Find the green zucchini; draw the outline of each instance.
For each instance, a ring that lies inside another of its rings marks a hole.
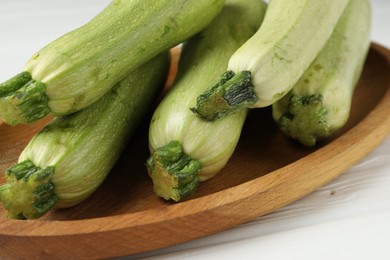
[[[117,84],[97,102],[85,109],[73,114],[56,118],[42,129],[30,142],[19,157],[18,163],[8,169],[5,174],[6,183],[0,188],[0,199],[7,210],[9,218],[30,219],[40,217],[54,207],[61,208],[70,207],[81,202],[93,193],[103,181],[119,157],[127,141],[152,103],[164,84],[169,66],[169,57],[167,52],[153,59],[134,71],[123,80]]]
[[[115,84],[135,69],[151,58],[165,50],[183,41],[206,27],[222,8],[224,0],[113,0],[107,7],[92,20],[81,27],[59,38],[37,52],[27,63],[23,72],[0,85],[0,118],[12,125],[31,122],[43,117],[48,114],[57,115],[66,115],[80,110],[88,106],[100,98]]]
[[[283,132],[307,146],[314,146],[317,141],[328,137],[345,125],[349,117],[354,89],[361,74],[364,63],[370,44],[371,8],[368,0],[350,0],[331,37],[324,48],[298,82],[288,94],[273,105],[273,116]]]
[[[147,168],[153,183],[155,193],[164,199],[178,201],[192,194],[200,181],[205,181],[211,178],[221,170],[230,158],[237,144],[247,113],[245,109],[232,116],[216,122],[206,122],[196,117],[189,109],[196,103],[196,97],[212,83],[214,79],[226,69],[230,56],[248,39],[253,35],[260,26],[266,10],[266,4],[258,0],[227,0],[224,8],[221,13],[208,28],[185,43],[181,55],[178,74],[170,91],[164,98],[154,113],[150,124],[149,139],[151,155],[147,162]]]
[[[227,72],[223,74],[220,81],[200,95],[194,108],[193,112],[203,119],[212,121],[226,116],[243,108],[256,108],[268,106],[283,97],[293,87],[321,50],[330,36],[345,7],[350,0],[271,0],[263,24],[253,37],[246,42],[241,48],[234,53],[229,61]]]

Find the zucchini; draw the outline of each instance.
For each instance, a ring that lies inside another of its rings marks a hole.
[[[48,114],[57,115],[66,115],[80,110],[88,106],[100,98],[115,84],[145,62],[163,51],[183,41],[206,27],[222,8],[224,0],[113,0],[108,6],[93,19],[81,27],[62,36],[37,52],[25,65],[24,71],[0,85],[0,118],[10,125],[32,122]]]
[[[214,79],[226,69],[229,58],[246,40],[254,34],[260,25],[265,14],[266,4],[258,0],[227,0],[224,8],[221,13],[208,28],[185,43],[180,60],[178,74],[171,89],[161,102],[155,111],[150,124],[149,139],[151,155],[147,162],[148,172],[153,182],[153,188],[156,194],[164,199],[178,201],[192,194],[198,185],[199,181],[205,181],[216,175],[227,162],[236,147],[248,110],[243,110],[225,119],[215,122],[206,122],[198,118],[189,110],[196,102],[196,97],[212,83]]]
[[[317,141],[328,137],[345,125],[349,116],[354,89],[361,74],[370,44],[371,8],[368,0],[350,0],[331,37],[324,48],[299,81],[287,95],[273,105],[273,118],[279,125],[282,131],[292,138],[296,139],[306,146],[314,146]]]
[[[116,85],[104,96],[88,108],[73,114],[56,118],[43,128],[29,143],[21,154],[17,163],[6,171],[5,176],[6,182],[0,189],[0,199],[7,210],[9,218],[28,219],[38,218],[55,207],[59,208],[70,207],[79,203],[92,194],[103,181],[119,157],[128,139],[137,126],[163,85],[169,66],[169,56],[165,52],[134,71],[127,77]]]
[[[212,121],[226,116],[243,108],[256,108],[268,106],[283,97],[293,87],[321,50],[330,36],[345,7],[350,0],[328,0],[324,1],[314,0],[271,0],[263,24],[253,37],[234,53],[229,61],[227,72],[222,75],[221,80],[199,96],[196,106],[191,110],[203,119]]]

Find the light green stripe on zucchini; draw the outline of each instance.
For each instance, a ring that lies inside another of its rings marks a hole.
[[[169,58],[168,53],[164,53],[143,65],[120,82],[98,101],[86,109],[70,115],[56,118],[42,129],[29,143],[19,157],[19,162],[9,169],[5,175],[7,183],[2,187],[0,197],[4,206],[8,211],[8,218],[38,218],[54,207],[69,207],[79,203],[92,194],[100,185],[116,162],[131,135],[145,115],[164,83],[169,65]]]
[[[369,48],[370,42],[371,8],[368,0],[351,0],[346,8],[331,37],[324,48],[293,89],[282,99],[273,105],[273,116],[283,132],[307,146],[313,146],[320,140],[328,137],[345,125],[349,117],[354,89],[361,74],[365,59]]]
[[[147,163],[149,174],[153,181],[155,194],[165,199],[178,201],[192,194],[200,181],[205,181],[211,178],[223,168],[232,154],[237,144],[247,113],[246,109],[223,120],[210,123],[199,119],[190,110],[196,103],[197,96],[205,90],[226,69],[230,56],[250,37],[254,34],[260,25],[265,14],[266,4],[258,0],[227,0],[222,12],[208,28],[185,43],[180,61],[178,74],[171,89],[159,105],[154,114],[150,125],[149,136],[149,142],[152,154]]]
[[[0,84],[0,117],[9,124],[29,123],[50,113],[54,115],[66,115],[80,110],[88,106],[100,98],[116,83],[145,62],[163,51],[180,43],[206,27],[222,8],[224,0],[123,0],[119,1],[115,0],[93,19],[82,27],[68,33],[39,50],[26,64],[24,73],[29,73],[32,80],[39,83],[40,88],[32,91],[33,85],[29,82],[14,81],[11,89],[5,98],[1,96],[5,83]],[[30,114],[31,107],[40,107],[40,110]],[[38,96],[43,98],[31,98],[31,95]]]

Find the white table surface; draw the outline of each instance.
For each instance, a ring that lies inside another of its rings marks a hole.
[[[305,197],[273,213],[250,222],[211,236],[168,248],[121,258],[128,259],[148,258],[153,259],[297,259],[390,259],[390,135],[386,140],[366,157],[334,181]],[[34,52],[61,35],[85,23],[108,4],[110,0],[11,0],[0,0],[0,82],[18,73],[26,61]],[[390,0],[372,0],[373,14],[372,40],[390,48]]]

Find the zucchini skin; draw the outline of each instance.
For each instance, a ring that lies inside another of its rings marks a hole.
[[[169,67],[169,57],[168,52],[164,52],[134,71],[127,77],[116,85],[104,96],[86,109],[70,115],[55,118],[38,133],[33,138],[22,152],[17,163],[7,171],[5,175],[7,182],[1,192],[0,197],[4,206],[8,211],[8,218],[38,218],[54,207],[61,208],[70,207],[79,203],[91,195],[100,185],[116,162],[129,139],[164,85]]]
[[[151,156],[147,163],[148,172],[154,183],[154,190],[157,195],[167,200],[171,199],[177,201],[191,195],[195,190],[199,181],[205,181],[211,178],[221,170],[230,158],[237,144],[248,110],[243,110],[229,117],[216,122],[205,122],[192,113],[190,109],[196,102],[197,96],[201,93],[226,69],[230,56],[248,39],[253,35],[260,26],[266,10],[266,3],[256,0],[227,0],[224,8],[219,16],[205,30],[189,40],[184,44],[178,70],[178,74],[172,87],[155,111],[150,124],[149,135],[149,141]]]
[[[45,85],[44,89],[32,94],[23,89],[23,85],[18,85],[20,89],[16,95],[14,91],[9,92],[4,102],[0,102],[0,117],[10,124],[26,123],[31,122],[49,113],[55,115],[66,115],[80,110],[88,106],[100,98],[116,83],[145,62],[163,51],[176,45],[205,28],[220,11],[225,0],[113,0],[108,6],[93,19],[81,27],[68,33],[39,50],[26,64],[24,70],[30,74],[33,82],[38,82]],[[27,109],[21,105],[32,102],[30,107],[43,104],[42,113],[36,116],[24,113]],[[32,101],[27,97],[31,95],[40,96]],[[20,96],[24,97],[20,100]]]
[[[350,0],[331,37],[321,52],[291,91],[284,97],[273,105],[273,118],[279,125],[281,130],[290,137],[297,140],[306,146],[314,146],[318,140],[330,137],[334,133],[345,125],[349,117],[354,90],[363,68],[370,44],[371,12],[370,2],[366,0]]]
[[[224,83],[212,87],[199,96],[197,106],[192,110],[205,120],[217,120],[243,108],[258,108],[268,106],[280,99],[293,87],[321,50],[330,36],[345,7],[350,0],[328,0],[324,1],[314,0],[271,0],[263,24],[253,37],[252,37],[231,56],[227,70],[233,73],[232,77]],[[242,77],[242,73],[248,76]]]

